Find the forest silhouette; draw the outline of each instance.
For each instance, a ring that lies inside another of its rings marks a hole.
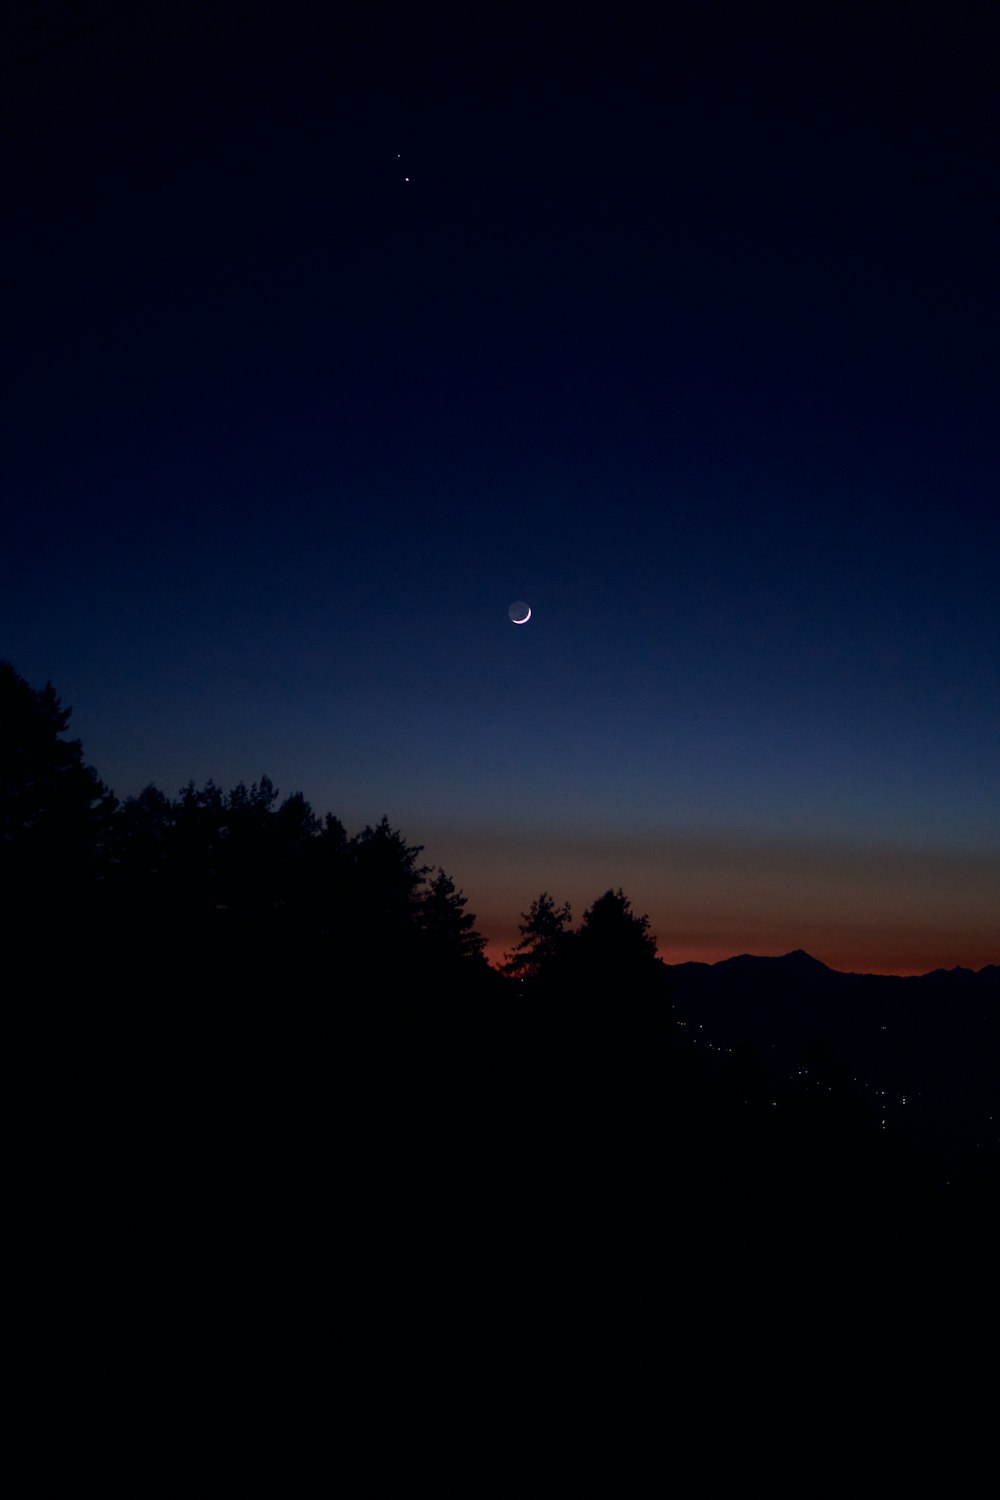
[[[924,1019],[932,1071],[942,1004],[966,1027],[963,1058],[997,1043],[997,971],[930,977],[905,991],[864,989],[801,954],[711,966],[663,964],[650,925],[618,887],[597,895],[575,927],[570,908],[544,890],[521,916],[520,939],[495,970],[462,889],[384,817],[351,835],[332,812],[319,816],[299,792],[281,798],[267,775],[249,786],[185,785],[174,797],[153,786],[120,802],[88,764],[51,683],[36,691],[7,662],[0,665],[0,840],[6,920],[5,1035],[25,1086],[59,1101],[51,1117],[88,1129],[118,1099],[114,1119],[164,1163],[182,1140],[198,1155],[197,1183],[224,1133],[236,1129],[241,1145],[228,1156],[227,1182],[285,1147],[285,1183],[305,1187],[339,1149],[359,1191],[389,1195],[403,1214],[497,1214],[567,1234],[598,1211],[648,1238],[680,1220],[703,1225],[771,1218],[890,1222],[960,1203],[974,1214],[994,1202],[998,1137],[981,1129],[996,1099],[995,1065],[941,1093],[938,1110],[892,1109],[868,1080],[891,1074],[894,1060],[864,1055],[850,1028],[868,1005]],[[976,1109],[966,1132],[952,1130],[952,1104],[967,1087]]]

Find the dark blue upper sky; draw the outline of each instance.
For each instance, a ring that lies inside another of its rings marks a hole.
[[[653,916],[664,953],[828,942],[820,957],[880,967],[876,891],[888,902],[885,943],[895,966],[995,959],[1000,836],[997,379],[998,131],[996,14],[984,6],[926,18],[897,8],[699,7],[695,17],[575,19],[415,9],[350,20],[326,8],[10,6],[3,43],[4,363],[0,649],[35,686],[52,679],[94,764],[117,792],[268,775],[356,827],[385,813],[464,885],[490,936],[548,882],[578,904],[619,883]],[[682,919],[678,881],[693,838],[747,878],[713,903],[711,878]],[[803,846],[817,869],[856,859],[857,882],[816,886],[817,926],[798,907]],[[765,839],[786,850],[786,872],[759,913],[750,849]],[[933,879],[870,873],[908,857],[941,862]],[[505,613],[516,597],[535,610],[522,630]],[[930,958],[905,941],[931,927]]]

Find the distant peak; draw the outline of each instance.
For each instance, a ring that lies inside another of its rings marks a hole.
[[[724,964],[757,964],[779,965],[785,968],[794,968],[798,970],[811,970],[815,972],[831,972],[827,966],[801,949],[797,949],[779,957],[754,955],[744,953],[729,959],[720,961]]]
[[[820,970],[827,970],[828,966],[801,949],[796,949],[784,955],[781,961],[787,964],[794,964],[800,967],[809,967]]]

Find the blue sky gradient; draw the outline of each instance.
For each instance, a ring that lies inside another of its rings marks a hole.
[[[156,6],[126,23],[16,7],[3,96],[18,152],[9,203],[0,650],[35,687],[52,679],[92,762],[117,793],[269,776],[356,828],[385,814],[462,885],[498,953],[541,888],[580,906],[619,884],[652,919],[665,957],[804,947],[840,967],[907,970],[998,961],[1000,813],[1000,517],[996,431],[997,280],[995,36],[986,21],[894,38],[889,27],[760,20],[748,35],[735,9],[608,36],[581,26],[571,46],[542,20],[530,38],[444,25],[272,23],[253,7],[208,6],[200,23]],[[519,630],[505,612],[520,597],[534,614]]]

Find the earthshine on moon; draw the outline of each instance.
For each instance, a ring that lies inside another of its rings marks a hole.
[[[523,601],[515,601],[509,606],[508,613],[510,620],[517,625],[522,625],[528,622],[531,617],[531,610],[528,604]]]

